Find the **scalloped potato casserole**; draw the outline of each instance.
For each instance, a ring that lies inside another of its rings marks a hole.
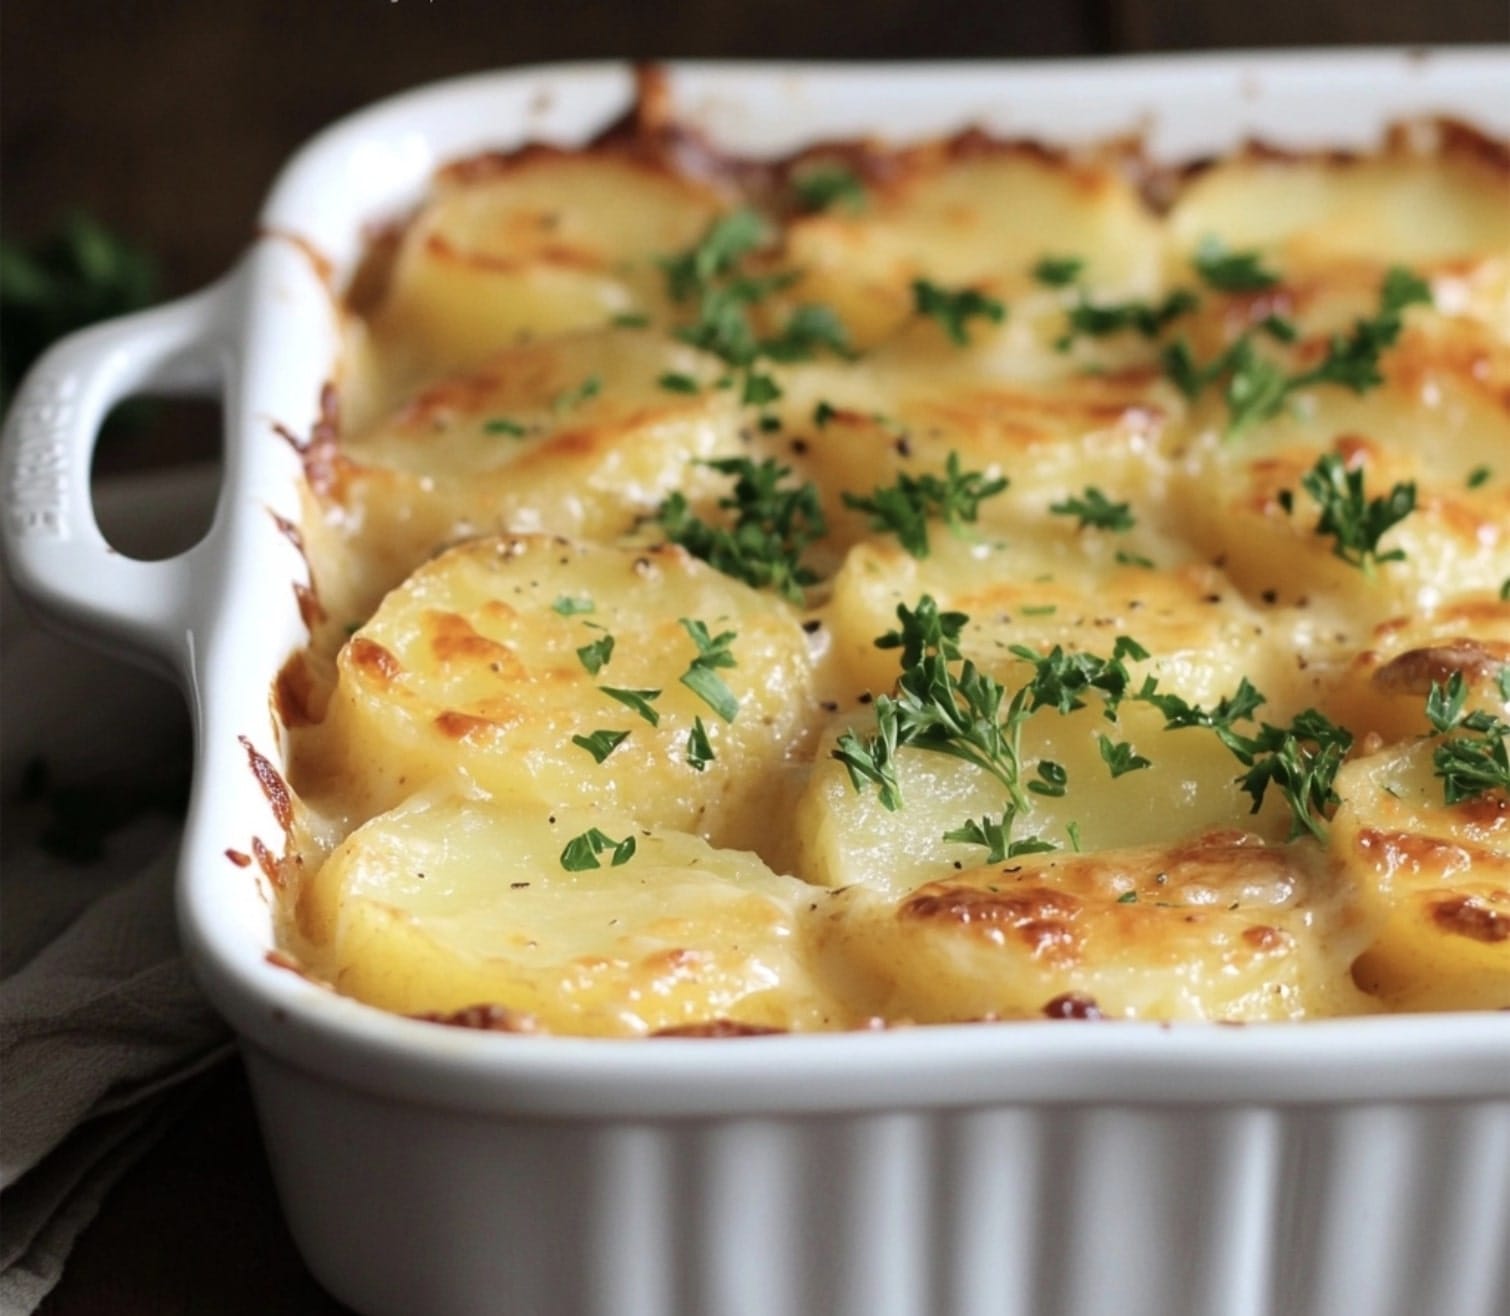
[[[626,121],[583,150],[536,147],[451,164],[415,212],[379,234],[347,295],[344,369],[304,450],[310,641],[278,681],[298,823],[280,871],[284,951],[311,977],[385,1010],[483,1027],[606,1036],[736,1034],[1035,1017],[1245,1021],[1510,1006],[1510,163],[1504,147],[1450,122],[1402,125],[1372,155],[1289,155],[1259,146],[1174,172],[1123,145],[1062,152],[970,134],[925,144],[826,143],[779,162],[728,158],[676,123],[652,87]]]

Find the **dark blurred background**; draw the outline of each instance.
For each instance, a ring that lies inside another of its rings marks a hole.
[[[0,9],[0,231],[13,240],[33,238],[69,206],[80,206],[147,249],[161,265],[160,294],[175,295],[213,278],[228,265],[248,237],[249,223],[281,162],[315,130],[367,101],[447,75],[539,61],[601,57],[708,56],[843,58],[1029,57],[1226,47],[1353,43],[1412,44],[1510,40],[1508,0],[807,0],[517,0],[503,4],[473,0],[180,0],[5,0]]]
[[[870,58],[1044,57],[1221,48],[1356,44],[1412,45],[1510,42],[1510,0],[866,0],[512,0],[208,0],[0,0],[0,206],[5,374],[11,377],[39,342],[77,322],[189,291],[223,272],[250,238],[251,220],[283,160],[318,128],[371,100],[448,75],[545,61],[623,57]],[[311,1316],[340,1312],[306,1275],[279,1220],[240,1071],[225,1068],[183,1123],[120,1184],[80,1243],[46,1316],[290,1313]],[[214,418],[155,410],[102,445],[104,470],[140,469],[215,451]]]

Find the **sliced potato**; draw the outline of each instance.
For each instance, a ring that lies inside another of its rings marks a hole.
[[[603,325],[616,315],[664,308],[664,278],[657,259],[694,243],[725,204],[718,192],[652,162],[625,155],[584,155],[539,149],[509,157],[483,158],[443,172],[434,195],[404,232],[384,297],[371,319],[382,370],[394,401],[417,382],[476,365],[501,348],[520,341]]]
[[[1043,759],[1060,765],[1069,778],[1063,797],[1026,792],[1030,808],[1016,819],[1012,839],[1038,838],[1067,851],[1120,849],[1221,828],[1247,827],[1273,840],[1284,839],[1289,818],[1279,798],[1266,799],[1261,815],[1251,816],[1251,799],[1237,788],[1238,763],[1214,735],[1202,729],[1163,730],[1163,717],[1149,707],[1128,705],[1111,724],[1095,706],[1064,716],[1049,708],[1032,715],[1023,734],[1021,779],[1025,789]],[[902,749],[897,768],[904,801],[898,810],[886,810],[872,785],[855,788],[844,765],[831,755],[838,736],[851,729],[863,738],[874,731],[874,720],[856,716],[838,721],[825,738],[795,815],[800,845],[798,870],[807,880],[834,887],[862,885],[896,897],[922,884],[980,864],[985,852],[977,845],[946,841],[944,835],[986,815],[998,821],[1009,798],[1001,784],[979,767],[942,754],[915,749]],[[1113,778],[1099,746],[1101,737],[1129,745],[1150,764]]]
[[[1425,321],[1420,331],[1408,327],[1399,344],[1381,357],[1384,382],[1359,396],[1338,385],[1319,385],[1298,394],[1284,412],[1236,436],[1225,435],[1226,404],[1213,394],[1194,423],[1171,485],[1171,507],[1199,548],[1221,561],[1246,594],[1318,610],[1327,629],[1340,631],[1339,647],[1361,647],[1369,629],[1391,616],[1430,611],[1470,594],[1497,589],[1510,572],[1510,483],[1503,456],[1510,447],[1510,419],[1496,390],[1484,388],[1479,365],[1440,343],[1428,312],[1409,312]],[[1362,471],[1365,502],[1385,498],[1396,485],[1414,485],[1416,508],[1378,539],[1377,553],[1404,555],[1363,569],[1337,555],[1339,537],[1319,528],[1324,510],[1300,482],[1324,453],[1335,453],[1348,470]]]
[[[1232,248],[1261,250],[1278,258],[1321,270],[1351,261],[1425,266],[1504,256],[1510,249],[1510,180],[1476,148],[1471,135],[1450,127],[1440,130],[1402,131],[1389,150],[1377,156],[1345,159],[1332,155],[1291,156],[1255,151],[1235,156],[1200,172],[1180,190],[1168,217],[1168,229],[1177,247],[1192,251],[1205,236],[1217,234]]]
[[[975,541],[934,526],[929,557],[916,560],[894,540],[876,539],[853,548],[836,580],[826,618],[832,633],[828,681],[837,689],[887,691],[899,671],[897,650],[876,648],[875,639],[897,628],[897,606],[915,607],[922,594],[932,595],[942,609],[962,612],[970,618],[960,638],[964,654],[1006,684],[1026,680],[1028,666],[1009,650],[1019,644],[1044,654],[1056,646],[1109,658],[1119,636],[1131,637],[1152,654],[1148,662],[1128,664],[1137,675],[1155,674],[1162,688],[1208,706],[1234,691],[1245,676],[1269,698],[1268,717],[1309,700],[1308,680],[1294,663],[1289,621],[1249,605],[1221,572],[1146,517],[1128,534],[1076,528],[1075,517],[1025,516],[1018,525],[994,528]]]
[[[1505,1009],[1510,1006],[1510,799],[1500,790],[1451,806],[1444,804],[1443,783],[1432,773],[1436,739],[1422,739],[1353,761],[1339,776],[1337,788],[1344,801],[1333,824],[1331,847],[1356,887],[1361,908],[1372,927],[1372,941],[1353,969],[1357,983],[1391,1010]]]
[[[897,900],[864,886],[842,890],[818,916],[817,943],[827,983],[858,1012],[925,1023],[1038,1016],[1055,997],[1090,998],[1103,1016],[1124,1019],[1264,1020],[1365,1013],[1373,1008],[1347,974],[1360,940],[1355,918],[1332,888],[1323,858],[1311,847],[1267,847],[1244,833],[1212,833],[1179,845],[1066,856],[1026,856],[927,883]]]
[[[792,295],[836,307],[860,346],[872,346],[909,321],[913,312],[912,281],[925,278],[947,288],[974,287],[1010,298],[1016,316],[1026,315],[1019,294],[1034,287],[1030,270],[1046,254],[1085,257],[1084,280],[1101,290],[1115,294],[1152,292],[1158,276],[1160,252],[1157,227],[1131,186],[1111,164],[1059,161],[1028,149],[988,148],[972,151],[967,141],[934,152],[918,151],[868,188],[868,203],[858,210],[839,207],[793,221],[786,233],[785,260],[804,275]],[[1051,338],[1062,331],[1063,314],[1054,296],[1039,296],[1044,324],[1037,336],[1043,352],[1052,352]],[[936,325],[926,330],[930,339],[945,340],[942,331]]]
[[[658,334],[620,329],[565,336],[497,351],[473,371],[425,387],[381,424],[312,450],[305,461],[325,520],[340,538],[353,568],[336,571],[331,604],[360,620],[392,588],[440,547],[476,535],[547,530],[581,539],[612,540],[653,514],[675,488],[696,501],[710,501],[728,482],[697,463],[741,452],[738,409],[727,391],[707,387],[691,392],[669,391],[660,381],[669,374],[710,386],[719,363]]]
[[[1311,846],[1270,847],[1242,833],[1213,833],[1180,844],[1082,855],[1026,856],[927,883],[898,900],[865,886],[843,890],[817,914],[816,943],[827,984],[860,1014],[932,1022],[1039,1016],[1056,997],[1090,998],[1103,1017],[1253,1021],[1369,1012],[1375,1006],[1356,989],[1347,972],[1361,940],[1355,918],[1333,889],[1324,860]]]
[[[777,876],[749,853],[713,849],[693,835],[645,828],[628,817],[589,810],[501,804],[445,795],[417,798],[363,826],[336,851],[301,895],[296,918],[311,969],[343,992],[376,1006],[409,1014],[451,1012],[493,1004],[547,1031],[624,1037],[726,1020],[756,1028],[805,1029],[843,1024],[814,984],[797,917],[813,898],[802,882]],[[634,838],[634,855],[616,867],[605,850],[596,869],[567,872],[560,856],[572,839],[595,828],[616,842]]]
[[[1430,732],[1425,703],[1433,684],[1444,685],[1458,674],[1469,689],[1468,705],[1505,714],[1510,711],[1498,688],[1499,673],[1510,661],[1510,601],[1489,594],[1467,597],[1433,613],[1394,617],[1374,628],[1369,645],[1355,653],[1324,705],[1324,711],[1353,730],[1358,740],[1372,733],[1387,743]]]
[[[649,826],[695,831],[717,844],[751,848],[771,838],[770,815],[780,807],[802,753],[813,700],[807,641],[789,605],[720,574],[672,546],[643,550],[603,548],[545,536],[516,536],[461,545],[426,565],[390,596],[340,653],[338,682],[308,765],[314,778],[356,817],[369,816],[438,781],[471,783],[501,800],[616,809]],[[681,680],[701,655],[683,620],[704,624],[712,638],[729,631],[733,666],[709,668],[738,704],[730,721]],[[628,733],[602,763],[573,740],[602,732]],[[700,718],[713,756],[700,771],[689,761],[690,738]],[[604,692],[608,687],[646,692],[654,722]],[[611,656],[592,650],[612,641]]]

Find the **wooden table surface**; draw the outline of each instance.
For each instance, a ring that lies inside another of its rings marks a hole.
[[[912,57],[1060,55],[1165,48],[1352,42],[1504,41],[1510,34],[1505,0],[1251,0],[1239,6],[1207,0],[1071,0],[1059,5],[982,5],[973,0],[839,0],[819,6],[776,0],[759,7],[736,0],[585,1],[563,25],[558,6],[481,4],[463,0],[346,0],[297,6],[258,3],[100,5],[94,0],[8,0],[0,9],[0,173],[0,225],[10,238],[36,234],[69,206],[83,206],[158,256],[164,296],[188,291],[227,268],[249,236],[252,215],[283,158],[324,123],[378,96],[442,76],[512,63],[608,56]],[[321,1292],[299,1260],[280,1216],[239,1062],[211,1075],[191,1112],[121,1181],[77,1246],[62,1283],[42,1309],[49,1316],[266,1316],[316,1316],[345,1310]],[[213,448],[202,427],[165,425],[121,440],[103,463],[114,470],[179,460]]]

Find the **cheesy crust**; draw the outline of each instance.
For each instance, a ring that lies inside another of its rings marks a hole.
[[[380,1008],[449,1022],[596,1036],[709,1035],[1048,1017],[1261,1022],[1395,1011],[1510,1008],[1510,153],[1458,124],[1407,124],[1367,155],[1290,155],[1256,146],[1184,172],[1159,169],[1118,145],[1065,153],[970,133],[939,143],[820,143],[785,161],[734,160],[677,127],[658,96],[597,144],[490,155],[448,165],[417,212],[377,241],[351,289],[340,394],[304,450],[312,639],[279,685],[298,692],[288,769],[302,820],[283,900],[283,947],[314,978]]]

